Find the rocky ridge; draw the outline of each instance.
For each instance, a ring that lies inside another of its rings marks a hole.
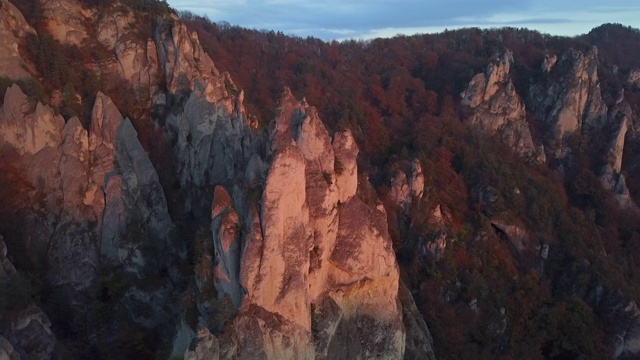
[[[384,221],[386,216],[382,204],[365,204],[358,196],[357,146],[350,131],[329,136],[315,109],[285,90],[279,113],[269,133],[257,133],[242,105],[243,97],[228,75],[219,73],[197,40],[174,15],[158,22],[152,38],[145,41],[132,36],[133,13],[114,9],[101,16],[71,0],[57,0],[45,3],[45,16],[52,35],[63,43],[77,45],[84,42],[88,24],[96,22],[99,42],[115,54],[108,68],[137,87],[148,87],[152,105],[166,114],[166,138],[173,139],[179,186],[185,198],[184,210],[199,216],[206,207],[210,209],[211,264],[195,284],[214,283],[217,298],[198,302],[200,323],[197,349],[226,358],[331,358],[336,356],[400,358],[405,350],[405,334],[398,292],[399,273]],[[72,305],[83,309],[74,322],[91,313],[84,302],[98,281],[107,284],[103,272],[106,267],[137,284],[174,262],[184,261],[184,250],[175,241],[174,227],[159,179],[132,126],[107,96],[98,93],[86,129],[78,117],[65,120],[44,104],[33,105],[16,84],[8,89],[0,112],[1,142],[15,153],[35,190],[28,192],[29,202],[43,205],[27,208],[28,250],[40,253],[47,259],[47,283],[56,288],[69,289],[79,297]],[[135,285],[123,289],[114,311],[145,329],[155,329],[173,316],[178,325],[174,354],[196,334],[178,315],[172,300],[176,293],[169,280],[149,288]],[[220,339],[210,334],[222,330],[208,325],[221,309],[211,304],[231,298],[234,328],[225,328]],[[213,201],[207,205],[202,193],[213,192]],[[180,276],[169,269],[169,279],[179,281]],[[149,310],[143,313],[135,311],[142,305]],[[254,188],[257,198],[246,191]],[[201,296],[206,288],[196,287]],[[162,78],[166,88],[157,85]],[[11,344],[3,348],[10,354]]]

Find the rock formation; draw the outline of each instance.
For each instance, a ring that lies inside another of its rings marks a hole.
[[[502,139],[519,154],[524,157],[538,157],[537,150],[534,145],[526,118],[524,102],[516,92],[510,77],[510,69],[514,60],[511,52],[507,51],[500,57],[488,65],[486,72],[478,74],[472,79],[467,88],[461,95],[462,99],[462,105],[468,108],[471,114],[468,119],[470,123],[479,127],[491,135],[500,132]]]
[[[221,187],[216,187],[211,214],[214,246],[216,250],[216,287],[222,299],[227,294],[238,308],[238,312],[218,343],[201,329],[198,344],[190,355],[200,360],[203,353],[218,353],[214,348],[203,349],[203,341],[211,347],[220,346],[220,358],[277,358],[302,359],[343,357],[358,358],[398,358],[403,356],[405,338],[401,307],[398,301],[398,270],[387,233],[384,207],[364,204],[356,194],[357,174],[355,159],[358,151],[350,133],[336,134],[332,140],[319,118],[317,112],[304,101],[298,102],[287,89],[282,96],[278,115],[271,128],[268,168],[260,204],[250,204]],[[336,171],[336,161],[340,162],[340,172]]]
[[[28,33],[35,34],[35,30],[28,24],[21,13],[7,0],[0,0],[0,40],[0,69],[0,77],[7,77],[15,80],[23,78],[27,78],[31,76],[26,63],[20,55],[19,50],[20,39],[24,38]]]
[[[413,199],[420,201],[423,198],[425,190],[425,176],[423,172],[421,163],[418,159],[414,159],[411,164],[410,174],[400,169],[398,169],[390,180],[390,190],[388,194],[388,198],[394,205],[402,207],[405,210],[409,210]]]
[[[541,81],[530,86],[530,92],[528,101],[532,112],[552,129],[546,141],[548,154],[555,158],[564,158],[568,153],[567,139],[571,134],[576,133],[588,134],[602,129],[607,119],[607,107],[602,99],[598,74],[598,53],[597,48],[593,47],[586,54],[573,49],[566,51],[557,62],[548,62]]]
[[[139,35],[142,30],[137,26],[138,20],[133,11],[121,5],[116,4],[106,9],[99,15],[95,15],[97,24],[96,29],[98,41],[109,51],[115,55],[115,61],[108,63],[109,73],[118,74],[136,89],[143,91],[152,96],[160,79],[158,57],[155,41]]]
[[[27,179],[34,191],[29,193],[31,205],[21,211],[26,212],[25,249],[46,260],[46,282],[54,288],[67,288],[85,296],[97,279],[100,267],[110,266],[134,278],[147,277],[150,269],[158,269],[177,257],[184,256],[181,247],[172,241],[173,223],[169,216],[163,190],[159,183],[155,170],[141,145],[129,120],[123,118],[110,99],[101,93],[97,95],[91,118],[91,128],[87,132],[75,117],[65,123],[61,116],[56,116],[50,108],[39,103],[32,109],[25,95],[15,84],[7,90],[0,114],[0,142],[5,150],[10,149],[18,155],[18,164],[25,169]],[[142,290],[132,287],[124,295],[123,305],[136,322],[151,327],[166,320],[168,308],[164,302],[171,284],[167,283],[151,290]],[[143,304],[149,309],[143,317],[132,309]],[[156,297],[156,301],[150,301],[151,294]]]
[[[89,33],[87,25],[92,23],[97,12],[95,10],[84,7],[76,0],[43,0],[41,5],[43,14],[48,32],[53,36],[53,38],[64,44],[75,45],[79,46],[83,40],[87,38]]]

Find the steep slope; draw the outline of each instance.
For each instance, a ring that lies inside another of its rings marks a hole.
[[[491,135],[500,131],[502,139],[520,155],[541,163],[545,162],[544,148],[537,149],[534,145],[526,118],[526,113],[523,100],[517,94],[509,74],[511,65],[514,61],[512,52],[507,51],[498,59],[489,65],[485,73],[477,74],[471,81],[468,87],[461,95],[462,99],[461,104],[469,108],[472,113],[468,121],[484,130]]]

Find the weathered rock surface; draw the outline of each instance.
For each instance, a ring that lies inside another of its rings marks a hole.
[[[35,304],[31,303],[17,313],[13,314],[9,328],[3,331],[3,335],[13,346],[22,359],[47,359],[51,358],[56,342],[55,336],[51,330],[51,323],[45,313]]]
[[[232,300],[236,308],[240,306],[242,295],[242,291],[240,281],[240,248],[240,240],[239,235],[240,219],[238,214],[233,207],[231,197],[223,187],[217,186],[214,192],[214,198],[211,213],[211,231],[213,235],[213,239],[215,259],[216,266],[214,270],[215,278],[215,287],[219,293],[222,299],[227,293]]]
[[[411,206],[413,199],[420,200],[424,196],[425,188],[425,176],[423,172],[421,163],[418,159],[414,159],[411,164],[410,172],[406,172],[401,169],[396,170],[395,174],[390,178],[390,190],[388,194],[388,198],[393,204],[401,207],[405,210],[409,210]]]
[[[11,263],[7,257],[8,250],[2,236],[0,236],[0,281],[5,282],[9,281],[12,276],[16,274],[16,270],[12,263]]]
[[[389,193],[389,199],[395,204],[399,206],[406,206],[410,201],[411,189],[408,183],[407,176],[404,171],[398,170],[395,174],[391,179],[391,187]]]
[[[231,80],[227,73],[221,75],[214,65],[212,60],[204,51],[195,32],[189,33],[185,25],[177,21],[177,16],[167,20],[161,20],[157,26],[154,38],[158,53],[158,60],[161,66],[163,77],[167,83],[167,87],[172,94],[178,94],[182,92],[198,92],[211,104],[221,105],[230,115],[235,111],[245,113],[242,104],[241,93],[237,98],[227,91],[236,87],[230,86]]]
[[[28,24],[21,13],[7,0],[0,0],[0,77],[7,77],[15,80],[30,77],[27,65],[20,55],[19,48],[20,39],[24,38],[27,33],[35,34],[35,30]]]
[[[639,88],[640,86],[640,69],[633,69],[629,71],[629,72],[626,79],[626,84],[631,87],[635,88]]]
[[[480,127],[488,133],[492,135],[500,132],[503,140],[519,154],[526,157],[534,156],[536,152],[526,118],[524,102],[516,92],[509,75],[511,66],[514,60],[511,52],[507,51],[499,58],[489,64],[485,73],[478,74],[472,79],[467,88],[461,95],[462,99],[462,105],[467,107],[471,113],[468,119],[469,122]]]
[[[425,178],[420,161],[415,158],[412,163],[412,172],[410,180],[411,191],[412,195],[418,199],[420,199],[423,197],[425,188]]]
[[[545,73],[543,78],[540,82],[531,84],[528,103],[534,114],[553,129],[546,142],[548,154],[556,158],[564,158],[569,150],[566,143],[567,137],[576,132],[581,132],[587,135],[592,132],[601,130],[607,119],[607,107],[602,99],[597,70],[598,66],[597,48],[593,47],[587,54],[571,49],[563,53],[561,57],[549,71]]]
[[[98,92],[91,117],[91,128],[87,132],[76,117],[66,123],[47,106],[38,103],[34,111],[20,89],[15,85],[8,89],[4,104],[0,111],[0,145],[18,154],[18,163],[25,169],[27,180],[34,189],[29,195],[32,206],[25,208],[25,249],[46,259],[46,282],[53,287],[70,289],[77,294],[85,294],[95,282],[100,266],[110,266],[134,278],[149,277],[149,272],[155,274],[173,259],[184,256],[183,249],[172,241],[173,224],[168,212],[166,201],[155,170],[140,143],[130,121],[123,118],[111,100]],[[171,295],[171,282],[165,282],[151,289],[129,288],[123,296],[122,305],[131,320],[144,327],[151,328],[167,321],[167,313],[176,305],[166,304]],[[148,310],[138,315],[140,306]]]
[[[206,327],[199,325],[197,330],[198,330],[197,336],[195,340],[195,348],[188,350],[184,353],[184,360],[196,360],[203,359],[218,360],[220,356],[219,349],[218,339],[210,333]]]
[[[84,39],[88,37],[87,24],[91,24],[95,13],[95,11],[85,8],[76,0],[44,0],[41,5],[47,28],[53,38],[64,44],[79,46]]]
[[[514,248],[518,253],[522,253],[532,248],[529,235],[523,227],[515,222],[499,217],[497,217],[491,220],[490,224],[503,234],[504,234]]]
[[[398,301],[398,270],[387,232],[384,211],[364,204],[355,194],[357,183],[356,155],[358,151],[350,133],[336,134],[332,140],[314,109],[304,101],[298,102],[287,89],[282,96],[279,114],[271,128],[268,173],[264,180],[260,212],[249,209],[240,196],[231,196],[228,191],[220,187],[216,188],[212,209],[212,227],[217,266],[215,271],[217,290],[239,302],[238,313],[217,344],[206,335],[188,355],[200,360],[198,353],[217,352],[212,348],[202,347],[202,340],[220,348],[220,358],[277,358],[281,359],[370,358],[397,358],[403,355],[405,338],[401,307]],[[336,158],[340,163],[336,170]]]
[[[610,143],[608,151],[608,159],[615,173],[620,173],[622,169],[622,160],[624,149],[626,135],[629,128],[633,121],[632,112],[628,103],[622,100],[613,107],[610,116],[610,122],[613,126]]]
[[[600,287],[594,297],[594,305],[608,320],[610,324],[609,333],[612,338],[613,352],[612,357],[615,359],[621,357],[625,358],[634,356],[640,352],[640,311],[637,306],[635,301],[630,299],[618,289],[611,291],[606,291]]]
[[[145,39],[139,35],[141,31],[137,25],[138,20],[132,10],[120,4],[116,4],[102,12],[98,17],[97,27],[97,37],[99,42],[115,55],[115,61],[109,64],[109,73],[118,74],[137,90],[152,95],[160,79],[160,66],[158,62],[156,43],[151,39]]]
[[[20,155],[32,155],[38,153],[46,147],[56,148],[61,141],[61,132],[64,125],[64,119],[60,116],[55,116],[53,110],[48,107],[38,103],[34,112],[30,109],[30,105],[27,98],[18,86],[14,84],[6,90],[4,105],[0,114],[0,139],[4,142],[14,147]]]

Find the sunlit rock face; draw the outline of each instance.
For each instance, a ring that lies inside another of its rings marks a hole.
[[[76,0],[45,0],[41,4],[46,27],[49,33],[58,41],[64,44],[81,46],[82,41],[88,37],[88,26],[94,18],[96,11],[82,6],[80,2]]]
[[[35,35],[35,30],[29,26],[23,16],[14,5],[7,0],[0,0],[0,77],[7,77],[15,80],[23,78],[27,78],[31,77],[26,63],[21,56],[19,50],[20,40],[30,33]]]
[[[382,206],[365,204],[357,195],[357,148],[350,133],[339,133],[331,137],[320,120],[316,110],[305,102],[296,100],[287,88],[282,96],[277,116],[270,128],[268,153],[262,195],[258,204],[250,205],[232,189],[216,188],[212,208],[212,230],[216,261],[214,276],[220,299],[229,296],[238,307],[231,326],[226,327],[218,342],[206,340],[211,347],[220,346],[219,358],[329,359],[334,358],[399,358],[403,357],[405,336],[401,307],[398,298],[398,269],[386,227],[386,215]],[[206,353],[202,346],[208,335],[204,333],[203,340],[186,356],[200,360],[198,353]]]
[[[153,95],[160,78],[160,67],[155,42],[140,35],[140,31],[138,23],[140,20],[136,18],[134,11],[118,4],[104,10],[101,15],[96,15],[96,25],[97,39],[106,49],[114,54],[116,60],[108,63],[109,73],[118,74],[123,78],[127,80],[129,84],[142,93]]]
[[[467,120],[492,135],[498,133],[507,144],[513,148],[515,152],[524,157],[538,159],[540,151],[535,148],[526,118],[524,102],[517,93],[509,75],[511,66],[514,61],[512,52],[508,51],[488,65],[486,72],[478,74],[472,79],[467,88],[461,95],[463,105],[471,112]]]
[[[231,115],[234,111],[244,113],[244,109],[241,105],[243,95],[236,96],[228,91],[236,91],[227,73],[223,74],[219,73],[210,57],[205,53],[200,44],[197,33],[189,33],[185,25],[179,22],[176,16],[166,20],[160,20],[153,35],[158,54],[158,60],[161,67],[162,77],[166,82],[168,90],[174,94],[189,92],[199,93],[207,102],[222,106]]]
[[[549,70],[545,72],[539,81],[531,84],[528,102],[531,106],[531,110],[537,117],[550,126],[552,130],[547,138],[548,152],[555,158],[563,158],[568,154],[567,137],[574,133],[588,134],[601,130],[607,119],[607,107],[602,99],[597,70],[598,66],[598,49],[594,47],[586,53],[571,49],[567,51],[556,61],[548,65]]]

